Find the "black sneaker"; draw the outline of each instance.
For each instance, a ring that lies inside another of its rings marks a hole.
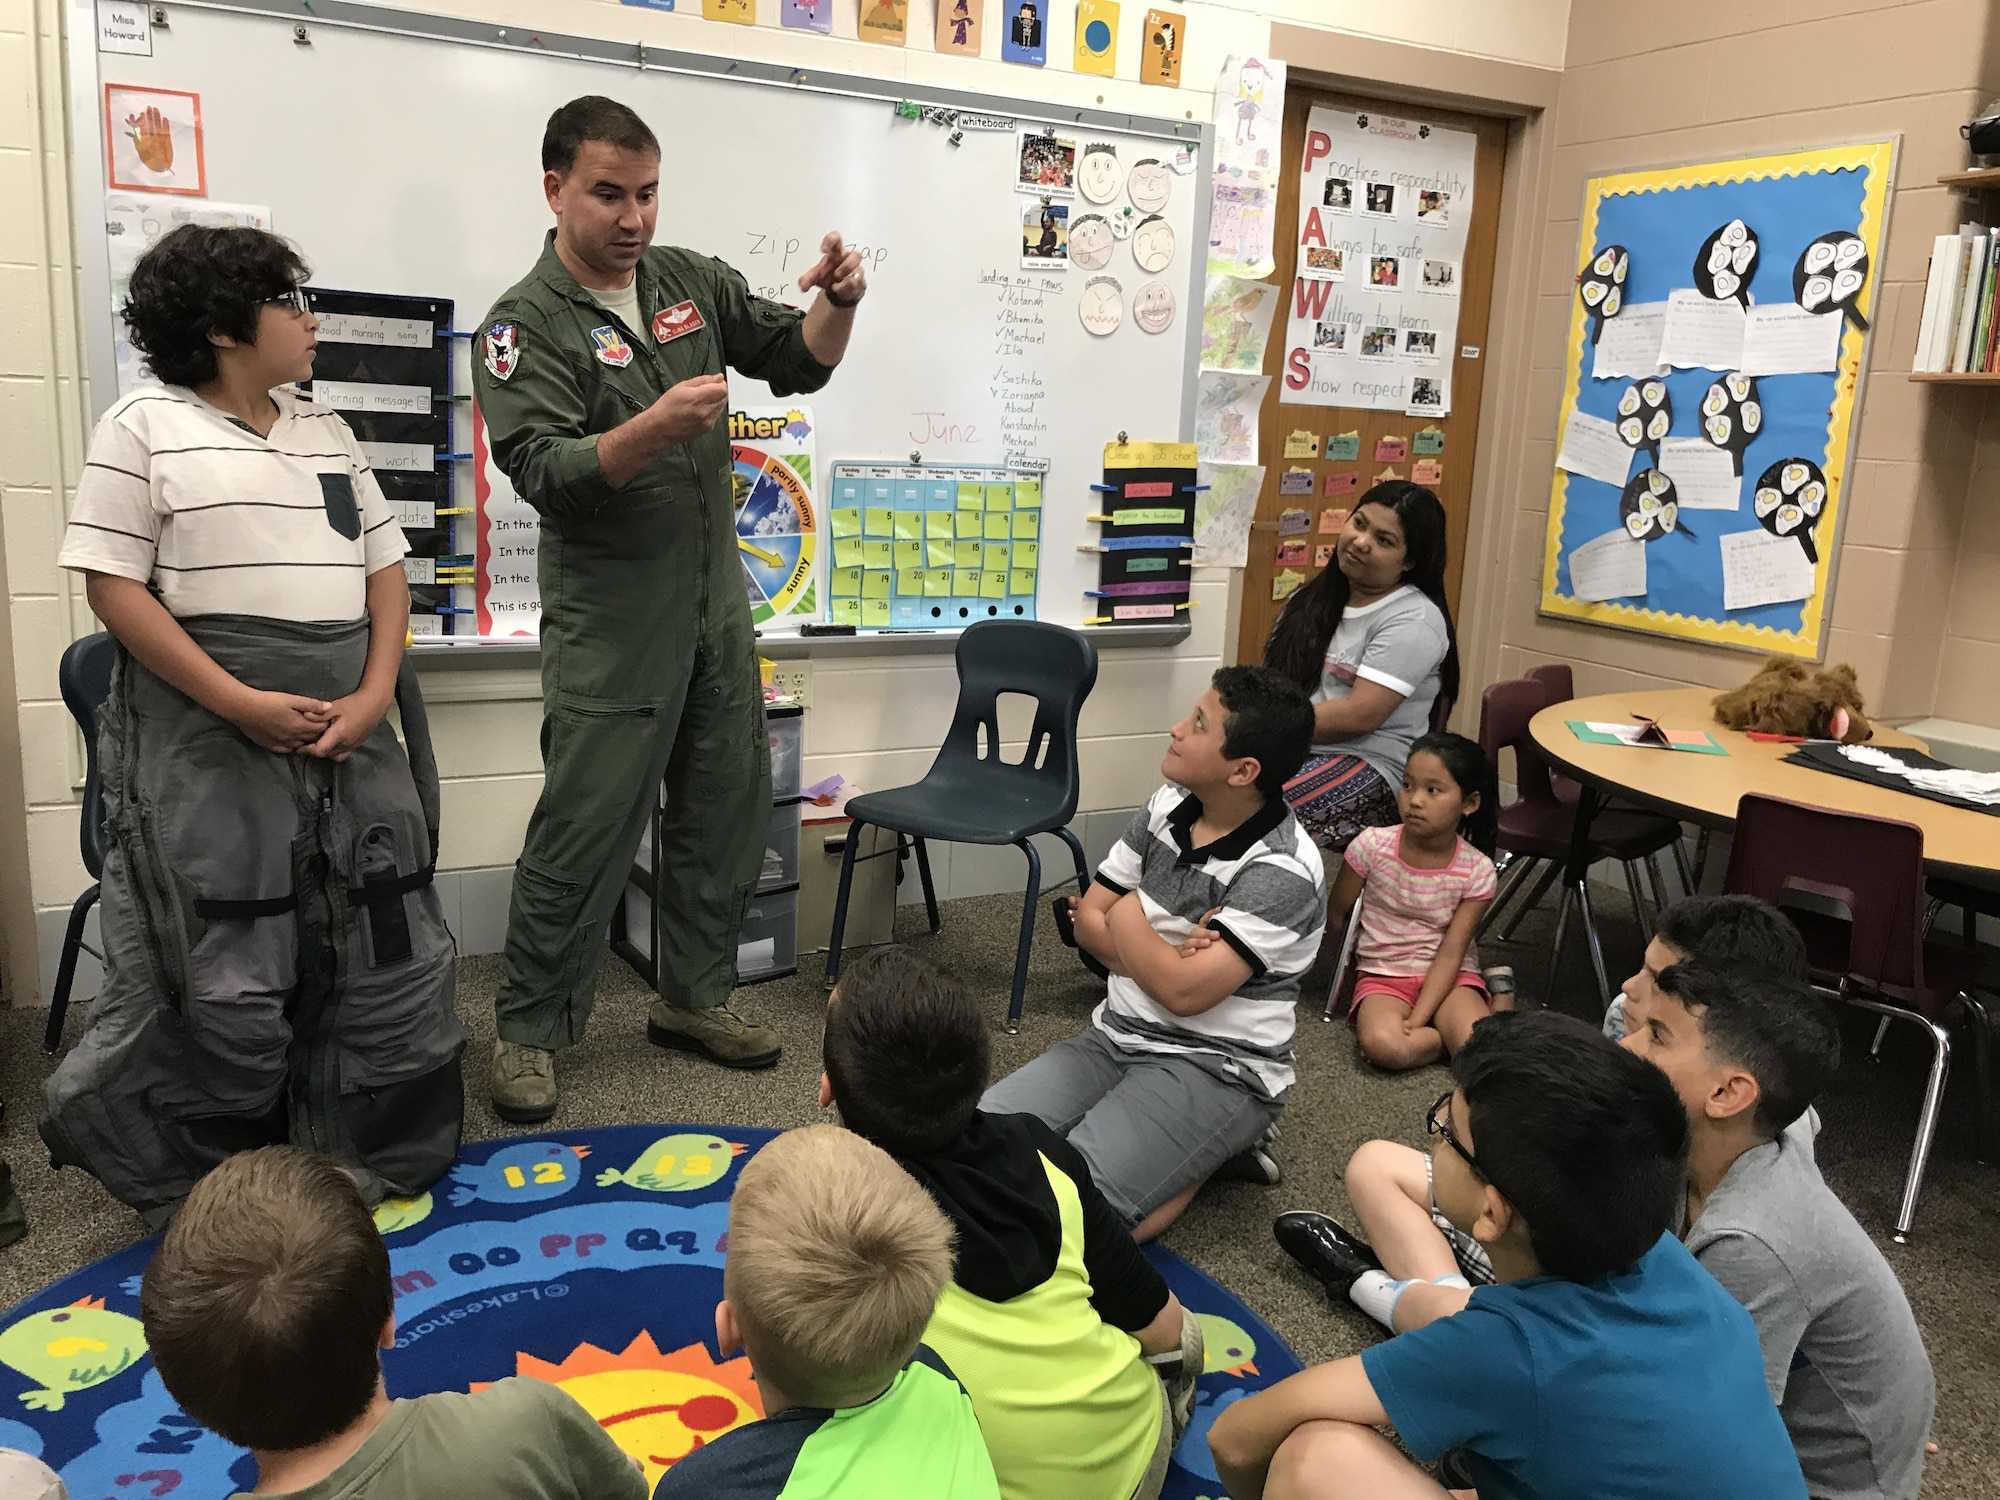
[[[1309,1211],[1293,1211],[1280,1215],[1273,1225],[1274,1238],[1287,1255],[1323,1285],[1331,1298],[1344,1298],[1355,1280],[1367,1271],[1383,1269],[1373,1250],[1327,1215]]]
[[[1263,1186],[1277,1186],[1283,1181],[1281,1167],[1271,1152],[1268,1138],[1228,1159],[1211,1174],[1211,1180],[1242,1182]]]

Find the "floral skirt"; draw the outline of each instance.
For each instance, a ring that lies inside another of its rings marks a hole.
[[[1344,850],[1363,828],[1395,825],[1401,820],[1395,792],[1365,760],[1353,755],[1312,756],[1284,788],[1284,798],[1317,846],[1337,852]]]

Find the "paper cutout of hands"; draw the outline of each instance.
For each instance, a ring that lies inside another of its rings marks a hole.
[[[173,168],[174,153],[170,122],[156,106],[148,106],[143,112],[127,117],[128,132],[140,162],[150,170],[164,174]]]

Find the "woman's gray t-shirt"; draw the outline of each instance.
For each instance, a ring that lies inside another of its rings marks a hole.
[[[1410,746],[1429,729],[1429,718],[1440,687],[1439,670],[1450,644],[1446,621],[1438,606],[1419,590],[1407,583],[1369,606],[1346,608],[1327,648],[1320,685],[1311,697],[1314,704],[1347,699],[1357,678],[1375,682],[1402,696],[1401,700],[1378,729],[1351,739],[1312,746],[1315,755],[1351,754],[1360,757],[1393,789],[1399,787]]]

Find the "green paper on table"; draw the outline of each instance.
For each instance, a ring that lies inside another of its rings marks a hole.
[[[860,508],[834,508],[831,513],[831,534],[836,538],[856,537],[860,535],[862,527],[862,516]]]
[[[864,566],[863,542],[857,537],[836,537],[834,544],[834,565],[836,569],[857,568]]]
[[[921,568],[924,564],[924,544],[919,540],[898,540],[893,543],[894,566],[899,570]]]
[[[858,598],[860,594],[862,573],[859,567],[836,567],[831,572],[831,583],[830,592],[836,598]]]
[[[864,534],[869,537],[890,538],[894,533],[894,511],[887,507],[868,507],[864,514]]]
[[[920,540],[923,535],[924,513],[917,511],[899,511],[894,512],[894,534],[897,539],[906,540]]]
[[[924,513],[924,534],[927,539],[945,540],[953,537],[953,523],[952,514],[947,511],[938,510]]]
[[[867,599],[862,602],[862,626],[876,628],[887,627],[890,623],[890,603],[885,599]]]
[[[1727,751],[1708,734],[1698,730],[1664,729],[1652,720],[1642,720],[1632,724],[1586,721],[1565,721],[1579,742],[1597,744],[1621,744],[1643,748],[1662,748],[1691,753],[1726,755]]]
[[[864,599],[886,601],[890,596],[893,578],[891,572],[884,570],[870,570],[864,576],[862,592]]]
[[[842,598],[833,600],[832,609],[832,619],[834,623],[858,626],[862,623],[861,606],[862,601],[854,598]]]

